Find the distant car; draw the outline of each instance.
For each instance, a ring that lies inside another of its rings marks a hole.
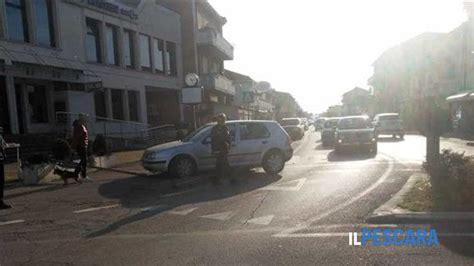
[[[375,129],[370,120],[368,116],[352,116],[348,117],[343,117],[339,120],[336,132],[335,152],[339,153],[346,149],[351,148],[361,149],[373,155],[377,155],[377,141],[375,133]]]
[[[321,117],[317,119],[316,120],[314,123],[315,131],[322,130],[324,128],[324,124],[327,119],[328,118],[322,117]]]
[[[280,122],[280,124],[287,133],[288,133],[292,140],[297,141],[295,140],[299,140],[303,138],[305,133],[304,126],[302,120],[299,118],[283,118]]]
[[[327,118],[325,121],[323,128],[321,132],[321,139],[323,147],[327,147],[333,145],[334,145],[335,139],[335,134],[338,123],[340,118]]]
[[[399,114],[397,113],[381,113],[383,114],[378,114],[374,117],[373,124],[375,128],[377,138],[380,135],[392,135],[393,138],[396,138],[398,135],[402,140],[404,137],[404,132]]]
[[[267,173],[274,174],[278,173],[283,170],[286,162],[292,158],[293,154],[293,150],[291,146],[291,141],[288,135],[279,124],[274,121],[240,121],[230,121],[226,123],[231,132],[232,143],[229,153],[229,162],[232,167],[241,167],[252,168],[261,166]],[[153,173],[162,172],[167,172],[179,178],[190,176],[199,171],[213,169],[215,166],[215,158],[211,151],[211,129],[216,123],[212,123],[202,126],[193,132],[181,141],[175,141],[151,147],[146,150],[143,155],[142,162],[145,169]]]

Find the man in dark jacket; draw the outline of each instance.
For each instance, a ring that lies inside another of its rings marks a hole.
[[[12,207],[3,202],[4,190],[5,176],[4,169],[4,163],[6,159],[5,149],[7,145],[3,138],[3,129],[4,128],[0,127],[0,210],[3,209],[8,209]]]
[[[78,166],[81,168],[81,174],[82,178],[90,179],[87,175],[87,161],[88,139],[88,132],[86,126],[86,115],[80,114],[78,120],[73,121],[73,137],[72,146],[78,154],[80,158],[80,162]]]
[[[211,148],[213,153],[216,158],[216,178],[212,181],[216,184],[219,183],[221,178],[228,174],[229,165],[228,158],[228,154],[231,142],[230,132],[228,127],[225,125],[226,119],[226,115],[222,113],[218,115],[216,119],[218,123],[211,130]]]

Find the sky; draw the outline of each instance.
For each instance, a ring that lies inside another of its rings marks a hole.
[[[321,113],[332,105],[339,104],[343,93],[357,86],[368,89],[367,81],[373,73],[372,63],[386,50],[423,32],[449,32],[467,19],[462,4],[462,0],[283,0],[209,0],[216,10],[229,21],[224,27],[224,36],[234,47],[234,61],[225,61],[225,68],[250,76],[257,81],[269,81],[274,89],[291,93],[306,112]]]

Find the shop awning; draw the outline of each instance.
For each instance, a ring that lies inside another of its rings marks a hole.
[[[470,91],[469,92],[465,92],[453,95],[446,98],[447,101],[450,102],[470,101],[474,100],[474,92]]]

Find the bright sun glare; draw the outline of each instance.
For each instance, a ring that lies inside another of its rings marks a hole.
[[[229,20],[224,29],[224,34],[235,46],[234,60],[225,62],[226,68],[250,75],[256,80],[268,80],[275,89],[291,92],[305,110],[316,113],[324,111],[328,106],[339,102],[342,94],[356,86],[367,88],[367,81],[372,74],[372,64],[383,51],[404,41],[424,32],[447,32],[455,28],[466,19],[461,0],[393,0],[325,1],[301,0],[286,1],[282,0],[210,0],[211,4]]]

